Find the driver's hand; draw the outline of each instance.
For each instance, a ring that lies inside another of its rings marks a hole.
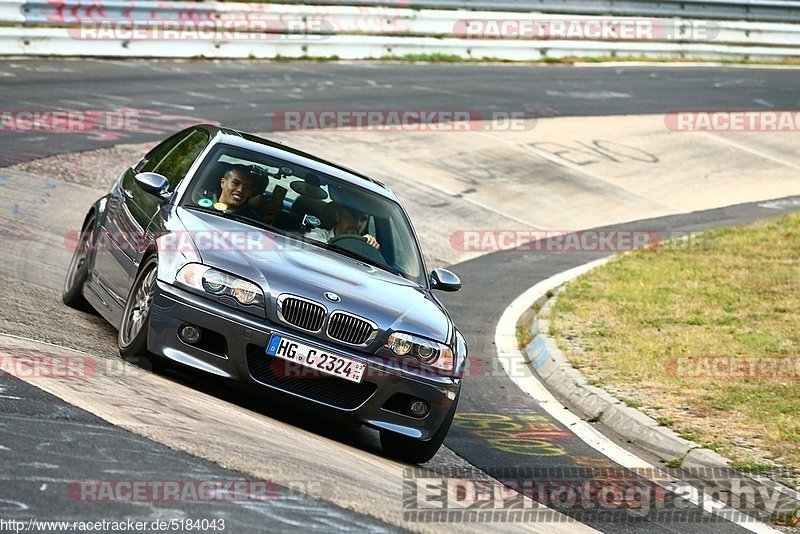
[[[368,244],[376,249],[380,249],[380,245],[378,242],[375,237],[374,237],[369,234],[366,234],[362,237],[364,237]]]

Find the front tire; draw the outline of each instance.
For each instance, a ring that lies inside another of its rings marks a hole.
[[[144,260],[131,288],[123,313],[118,335],[119,352],[122,358],[129,361],[135,361],[142,356],[153,362],[155,357],[147,351],[147,340],[149,328],[150,310],[155,292],[157,273],[157,257],[153,255]]]
[[[452,424],[457,407],[460,391],[459,391],[448,415],[429,441],[421,441],[389,431],[381,430],[380,435],[381,445],[385,453],[401,461],[416,464],[424,463],[430,460],[434,456],[441,446]]]
[[[88,264],[90,259],[89,254],[94,242],[95,228],[95,219],[93,215],[86,223],[81,231],[77,245],[72,257],[66,276],[62,293],[62,302],[68,306],[81,311],[89,312],[93,309],[83,295],[83,287],[88,278],[89,270]]]

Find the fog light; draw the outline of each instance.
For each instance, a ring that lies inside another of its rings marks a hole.
[[[178,335],[182,341],[188,344],[195,344],[200,340],[201,336],[201,331],[197,327],[190,325],[184,325],[179,328]]]
[[[410,410],[412,414],[417,417],[421,417],[426,415],[429,410],[428,404],[421,400],[417,400],[412,402],[410,406]]]

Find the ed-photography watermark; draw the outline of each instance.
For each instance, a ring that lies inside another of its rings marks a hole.
[[[595,18],[583,17],[557,18],[551,17],[535,18],[497,18],[461,19],[454,24],[453,33],[455,37],[465,39],[508,39],[531,40],[587,40],[610,41],[664,41],[692,39],[698,41],[712,41],[719,35],[719,25],[712,21],[687,21],[644,18],[618,17]]]
[[[535,120],[528,117],[524,111],[494,111],[486,113],[476,110],[463,109],[449,110],[425,109],[396,109],[384,110],[375,109],[371,110],[285,110],[274,113],[271,123],[274,131],[294,131],[328,129],[341,131],[435,132],[513,131],[526,131],[535,128]]]
[[[774,515],[796,509],[799,503],[794,495],[770,487],[729,469],[654,469],[594,468],[561,466],[552,468],[510,468],[491,471],[495,479],[489,479],[486,474],[473,469],[445,468],[441,474],[409,467],[404,471],[403,488],[403,518],[410,522],[486,523],[495,522],[554,522],[567,520],[629,522],[653,521],[702,522],[726,521],[732,519],[744,522],[756,520],[747,513]]]
[[[698,110],[696,111],[675,111],[668,113],[664,116],[664,123],[669,130],[679,132],[800,132],[800,110]]]

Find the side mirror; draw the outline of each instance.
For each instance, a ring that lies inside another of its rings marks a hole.
[[[136,184],[147,193],[163,198],[168,194],[169,182],[167,178],[160,174],[151,172],[137,173],[134,179]]]
[[[450,292],[454,292],[460,290],[462,286],[462,283],[459,277],[450,271],[442,268],[437,268],[432,271],[430,277],[432,284],[432,289],[435,289]]]

